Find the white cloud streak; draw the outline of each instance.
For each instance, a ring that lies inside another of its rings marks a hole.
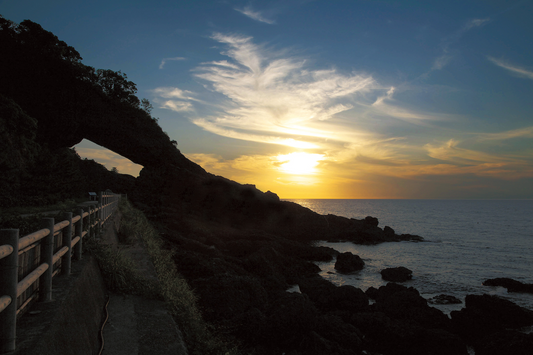
[[[241,9],[239,8],[235,8],[235,10],[254,20],[268,24],[275,24],[275,21],[267,18],[262,13],[258,11],[254,11],[251,7],[252,6],[247,6]]]
[[[493,57],[487,56],[488,60],[492,62],[494,64],[509,71],[515,75],[520,77],[529,79],[533,79],[533,71],[528,70],[518,66],[510,64],[500,59],[497,59]]]
[[[159,66],[159,69],[163,69],[167,61],[176,61],[185,60],[185,58],[183,57],[174,57],[172,58],[164,58],[161,62]]]

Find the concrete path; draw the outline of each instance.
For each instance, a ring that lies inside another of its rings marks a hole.
[[[182,335],[175,322],[168,312],[164,302],[131,295],[121,295],[110,293],[107,307],[108,317],[103,330],[104,345],[102,355],[155,355],[164,354],[187,355],[187,350],[182,339]],[[134,261],[138,272],[148,279],[157,279],[156,272],[147,252],[139,241],[133,245],[118,245],[118,228],[120,221],[113,223],[109,223],[103,234],[103,241],[119,248]]]
[[[111,294],[108,307],[109,317],[103,331],[104,345],[102,355],[146,355],[171,354],[186,355],[187,351],[182,341],[181,334],[174,321],[168,314],[162,301],[144,299],[138,296]]]

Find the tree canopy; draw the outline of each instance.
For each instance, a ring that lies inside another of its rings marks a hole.
[[[40,122],[38,130],[38,141],[60,146],[71,146],[79,142],[82,137],[76,131],[82,121],[92,116],[101,116],[106,111],[121,112],[117,107],[126,107],[131,118],[149,125],[158,124],[151,118],[147,109],[150,105],[145,98],[142,102],[134,95],[138,92],[135,83],[128,80],[126,74],[108,69],[95,69],[82,63],[82,57],[75,49],[50,32],[43,29],[40,25],[29,20],[17,24],[0,16],[0,41],[2,48],[0,55],[0,93],[12,99],[25,110],[28,115],[35,118]],[[57,140],[52,141],[47,137],[53,132],[61,132],[61,137]]]

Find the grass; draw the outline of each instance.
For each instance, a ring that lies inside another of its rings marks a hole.
[[[185,279],[177,272],[172,256],[172,251],[164,248],[163,242],[155,229],[142,212],[132,207],[128,201],[122,200],[119,207],[122,214],[121,227],[121,234],[128,237],[121,242],[133,243],[132,238],[137,238],[142,241],[156,268],[159,284],[147,282],[135,272],[133,262],[118,250],[114,249],[110,246],[96,245],[91,246],[99,261],[106,281],[119,292],[139,294],[147,296],[158,296],[164,300],[183,334],[190,355],[235,355],[239,354],[237,347],[232,347],[220,338],[214,330],[203,318],[197,304],[197,298]]]

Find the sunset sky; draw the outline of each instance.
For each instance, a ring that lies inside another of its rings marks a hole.
[[[139,98],[148,98],[154,106],[153,114],[183,154],[212,173],[240,182],[254,184],[262,191],[272,191],[285,198],[533,198],[533,1],[357,1],[310,1],[300,0],[266,1],[157,1],[0,0],[0,15],[17,23],[29,18],[78,50],[87,66],[124,72],[137,85]],[[136,176],[141,167],[86,140],[75,147],[79,154]]]

